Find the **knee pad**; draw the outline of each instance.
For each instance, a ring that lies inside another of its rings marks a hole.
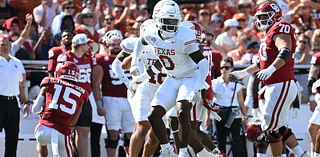
[[[292,134],[293,136],[293,133],[291,129],[292,128],[288,128],[284,126],[280,128],[279,129],[279,133],[280,133],[282,137],[282,141],[285,142]]]
[[[125,134],[124,135],[124,140],[123,138],[124,142],[123,146],[125,147],[129,147],[130,143],[130,139],[127,138]]]
[[[115,149],[117,148],[119,139],[119,134],[117,140],[113,140],[111,139],[111,135],[107,132],[108,135],[106,141],[105,140],[106,146],[106,148],[110,148]]]
[[[282,141],[282,137],[280,133],[278,133],[280,132],[276,133],[273,131],[267,131],[269,130],[265,131],[265,133],[267,137],[269,143],[276,143]]]
[[[268,144],[267,144],[263,142],[258,142],[255,144],[256,148],[261,149],[265,149],[265,151],[268,147]]]

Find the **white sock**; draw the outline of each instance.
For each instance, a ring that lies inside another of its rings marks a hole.
[[[315,152],[314,153],[313,157],[320,157],[320,154],[319,154]]]
[[[187,147],[183,148],[179,148],[179,154],[182,153],[180,154],[185,154],[187,151]]]
[[[257,153],[257,157],[265,157],[265,154],[259,153]]]
[[[207,156],[207,155],[209,152],[204,148],[199,152],[198,151],[197,156]]]
[[[162,150],[168,149],[170,146],[170,144],[168,143],[164,144],[162,144],[160,145]]]
[[[310,153],[310,157],[313,157],[315,152],[311,151]]]
[[[299,144],[295,146],[292,148],[292,150],[295,154],[296,155],[299,157],[304,153],[304,152],[300,146]]]
[[[286,157],[286,154],[282,154],[281,157]]]

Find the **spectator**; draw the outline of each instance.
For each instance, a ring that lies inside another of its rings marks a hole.
[[[42,0],[41,4],[35,8],[34,7],[33,13],[35,20],[35,21],[38,25],[38,33],[42,33],[45,29],[50,29],[51,26],[53,22],[53,20],[56,15],[55,7],[52,1],[53,0]]]
[[[7,4],[7,0],[0,0],[0,26],[2,26],[4,22],[8,19],[13,17],[17,17],[17,15],[14,9],[11,5]]]
[[[252,60],[254,55],[258,54],[259,49],[260,47],[260,43],[258,41],[254,40],[252,41],[250,41],[247,45],[247,49],[246,53],[242,58],[239,64],[253,64]]]
[[[234,4],[230,4],[229,6],[228,2],[229,2],[233,3],[230,1],[216,1],[216,6],[214,8],[214,13],[220,13],[222,16],[224,21],[225,21],[232,18],[233,16],[236,12],[236,8],[231,6]]]
[[[247,17],[245,18],[246,20],[247,26],[248,28],[252,26],[254,23],[254,17],[250,15],[250,12],[254,6],[252,2],[250,1],[252,0],[240,0],[238,4],[238,11],[241,13],[245,13],[243,14]]]
[[[311,49],[310,53],[313,54],[318,53],[316,52],[320,52],[320,29],[316,29],[313,34],[311,40]]]
[[[115,30],[115,20],[113,16],[111,15],[113,14],[107,14],[106,16],[105,14],[104,23],[105,27],[100,29],[97,31],[99,34],[99,38],[103,37],[105,33],[111,30]]]
[[[21,34],[17,40],[15,42],[11,43],[11,47],[10,54],[11,56],[15,56],[16,53],[21,47],[26,40],[29,34],[32,22],[33,19],[31,14],[27,14],[25,18],[25,19],[27,22],[26,26],[25,27],[21,33]]]
[[[138,16],[136,19],[134,24],[132,25],[134,26],[127,26],[127,31],[125,35],[126,38],[131,37],[139,37],[140,33],[140,27],[142,23],[146,20],[147,20],[147,18],[142,16]]]
[[[75,24],[72,16],[70,15],[65,15],[62,19],[61,21],[62,25],[61,24],[60,30],[61,32],[55,35],[55,39],[59,42],[61,41],[61,36],[63,31],[65,30],[69,30],[74,31],[75,27]],[[58,43],[57,45],[59,45]]]
[[[145,19],[149,19],[148,8],[146,4],[143,4],[139,6],[138,18],[140,16],[144,18]]]
[[[215,28],[211,22],[210,18],[211,14],[209,10],[205,9],[201,9],[199,12],[199,15],[198,24],[202,25],[201,26],[202,31],[211,32],[212,34],[215,30]]]
[[[298,27],[302,27],[302,29],[307,30],[317,29],[320,28],[320,21],[317,20],[312,18],[310,12],[311,14],[311,7],[307,4],[309,3],[300,2],[297,6],[293,8],[292,12],[290,14],[293,19],[293,20],[291,23],[296,25]]]
[[[240,36],[242,37],[239,37],[238,45],[236,46],[239,48],[229,51],[227,54],[227,56],[233,58],[234,65],[235,64],[242,64],[242,60],[241,62],[242,57],[246,54],[247,47],[246,49],[246,37],[244,36]]]
[[[214,32],[210,32],[213,33],[214,37],[214,39],[223,31],[223,22],[224,22],[221,14],[219,13],[214,13],[213,15],[212,13],[211,20],[212,24],[215,29],[215,31]]]
[[[55,45],[50,45],[50,41],[52,40],[56,40],[52,34],[49,30],[44,30],[46,31],[43,31],[39,39],[34,48],[34,50],[36,54],[36,59],[43,60],[49,60],[49,54],[48,52],[50,48],[55,47]]]
[[[295,52],[293,56],[295,61],[295,64],[302,65],[310,65],[311,57],[312,59],[312,54],[309,53],[310,49],[310,39],[308,36],[301,34],[303,35],[298,36],[297,39],[296,46],[297,44],[296,50],[296,54]],[[303,73],[301,74],[297,73],[299,74],[295,74],[295,77],[298,81],[300,85],[300,87],[302,87],[301,97],[300,99],[302,103],[306,103],[309,101],[308,98],[308,90],[307,86],[308,74]]]
[[[125,0],[125,6],[120,5],[116,5],[113,10],[112,13],[112,14],[115,19],[115,28],[121,31],[123,35],[124,33],[125,35],[126,28],[127,26],[131,26],[134,22],[134,20],[133,19],[129,19],[128,17],[130,13],[129,5],[130,6],[129,0]]]
[[[98,43],[99,39],[99,35],[97,31],[94,29],[94,25],[95,25],[98,19],[97,20],[97,15],[88,8],[84,8],[80,14],[79,12],[76,16],[77,23],[80,24],[80,25],[75,28],[75,33],[78,34],[83,33],[87,35],[87,37],[93,40]]]
[[[2,34],[0,37],[0,63],[3,68],[1,68],[1,74],[0,83],[1,81],[0,90],[0,131],[3,127],[5,131],[5,152],[4,156],[15,157],[17,152],[18,139],[19,135],[19,131],[20,111],[17,99],[17,95],[20,99],[20,100],[24,105],[23,110],[25,114],[24,117],[27,117],[30,111],[29,107],[29,103],[25,95],[22,83],[23,79],[22,71],[20,70],[24,69],[21,61],[10,55],[11,45],[8,36]]]
[[[227,135],[231,132],[232,138],[232,155],[235,157],[239,157],[243,146],[241,142],[240,135],[240,129],[242,120],[240,110],[244,116],[243,120],[245,125],[247,122],[247,117],[246,110],[244,105],[244,101],[242,89],[242,85],[240,83],[230,82],[228,78],[230,73],[233,69],[233,63],[232,58],[229,57],[221,61],[220,67],[221,71],[221,76],[216,79],[212,80],[212,87],[214,95],[213,102],[219,106],[219,114],[222,119],[221,121],[215,121],[216,130],[218,145],[219,150],[226,153],[226,139]],[[235,112],[235,118],[231,124],[229,128],[225,127],[225,124],[229,116],[222,116],[227,114],[224,112]]]
[[[64,24],[62,25],[61,26],[62,22],[62,18],[66,15],[71,15],[73,17],[75,11],[75,5],[73,1],[64,1],[62,4],[63,12],[62,12],[58,15],[55,16],[52,23],[52,33],[54,36],[62,31],[61,28]],[[73,18],[74,23],[76,20]]]
[[[5,22],[2,26],[9,34],[12,40],[15,41],[20,37],[20,33],[21,33],[24,26],[16,17],[14,17],[5,21]],[[19,49],[17,53],[20,53],[15,55],[18,59],[24,59],[22,60],[31,59],[35,59],[35,55],[34,53],[32,44],[26,40],[25,40]],[[11,35],[13,35],[17,38],[12,38],[14,37]]]
[[[237,41],[232,37],[236,36],[237,32],[239,29],[239,25],[237,20],[233,19],[229,19],[224,22],[225,28],[224,30],[225,32],[217,36],[215,43],[219,46],[221,46],[224,51],[224,52],[228,52],[237,48]],[[228,55],[226,53],[222,53],[222,55],[224,58]]]
[[[22,22],[17,19],[19,18],[15,17],[13,17],[8,19],[3,23],[2,27],[4,30],[8,32],[13,31],[18,33],[22,33],[21,32],[24,26]]]
[[[247,18],[245,14],[243,13],[238,13],[234,15],[233,18],[234,19],[236,19],[237,20],[239,25],[241,28],[241,30],[243,30],[248,27]]]

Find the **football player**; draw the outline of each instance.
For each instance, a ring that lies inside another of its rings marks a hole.
[[[59,55],[57,59],[58,63],[69,61],[73,62],[78,66],[80,70],[79,74],[78,85],[86,90],[89,94],[89,101],[83,104],[81,113],[79,119],[77,123],[74,127],[75,131],[75,142],[76,154],[80,156],[87,156],[88,144],[88,135],[90,131],[90,128],[92,124],[92,108],[96,106],[91,89],[91,74],[93,63],[89,44],[93,42],[93,40],[88,39],[85,34],[78,34],[73,37],[72,42],[72,49],[66,52]],[[103,108],[98,106],[98,109],[104,111]]]
[[[132,57],[131,74],[136,75],[140,75],[140,70],[138,66],[138,61],[142,53],[142,48],[147,45],[152,46],[157,57],[158,61],[154,64],[156,68],[151,68],[132,81],[133,83],[160,73],[161,66],[165,68],[165,70],[168,75],[160,87],[151,103],[152,107],[148,117],[153,130],[160,141],[161,151],[163,156],[175,156],[167,138],[164,124],[162,118],[168,110],[174,106],[172,102],[177,102],[177,113],[179,122],[180,142],[179,156],[185,156],[187,152],[187,146],[189,141],[190,131],[189,113],[193,103],[199,101],[201,96],[200,92],[203,87],[209,68],[208,62],[203,55],[196,43],[196,37],[194,31],[180,26],[181,18],[179,6],[175,3],[163,6],[158,13],[156,19],[156,25],[151,25],[144,27],[145,31],[136,44]]]
[[[320,104],[320,98],[318,93],[319,80],[318,80],[320,75],[319,71],[320,59],[320,53],[315,53],[312,58],[311,63],[312,64],[309,71],[308,86],[309,95],[310,107],[313,106],[313,110],[312,109],[310,109],[315,112],[313,113],[311,119],[310,117],[309,123],[310,123],[308,127],[309,134],[311,138],[311,148],[312,154],[319,155],[320,153],[319,147],[316,146],[319,145],[320,125],[319,117],[320,107],[319,102]]]
[[[123,38],[121,33],[117,31],[112,30],[105,34],[103,42],[106,49],[105,53],[96,54],[94,60],[94,66],[93,70],[92,75],[93,80],[95,80],[92,84],[94,96],[98,106],[105,106],[107,112],[106,114],[108,133],[107,153],[109,157],[115,157],[119,139],[119,134],[120,128],[124,134],[124,147],[126,152],[128,152],[128,146],[129,148],[131,134],[134,130],[134,121],[130,105],[127,98],[127,89],[125,84],[129,81],[128,77],[131,77],[128,70],[123,73],[124,76],[119,78],[114,74],[112,64],[116,58],[116,57],[121,51],[120,45]],[[102,83],[102,93],[101,95],[100,86]],[[127,81],[124,80],[125,79],[126,77]]]
[[[41,84],[41,90],[34,104],[32,109],[33,113],[41,113],[41,119],[35,129],[35,135],[37,142],[37,150],[38,156],[44,157],[48,155],[47,145],[51,144],[52,148],[52,152],[54,157],[62,157],[73,156],[72,146],[70,138],[71,133],[70,126],[75,125],[78,120],[79,116],[81,112],[83,103],[88,102],[88,92],[83,88],[77,85],[78,80],[79,76],[79,70],[78,66],[74,63],[69,61],[57,64],[57,69],[55,73],[57,77],[48,77],[44,78]]]
[[[62,53],[64,53],[71,49],[72,41],[73,36],[74,38],[75,33],[73,31],[69,30],[63,30],[61,34],[61,46],[58,47],[54,47],[50,49],[48,53],[49,55],[48,72],[49,76],[53,77],[54,76],[54,72],[56,68],[57,62],[57,57]]]
[[[297,86],[294,80],[294,76],[293,71],[294,61],[292,57],[295,51],[295,46],[294,30],[290,24],[284,21],[281,21],[282,17],[282,12],[279,6],[275,3],[263,3],[258,7],[255,15],[256,19],[255,23],[258,29],[262,31],[266,31],[261,42],[259,53],[259,62],[255,63],[243,70],[232,72],[230,78],[231,81],[235,81],[236,79],[240,79],[247,75],[258,71],[257,76],[263,83],[265,85],[259,92],[259,94],[263,94],[265,98],[265,103],[261,109],[261,112],[263,117],[261,126],[270,142],[272,156],[281,156],[283,146],[281,133],[279,131],[280,128],[286,124],[287,115],[291,104],[295,100],[297,93]]]

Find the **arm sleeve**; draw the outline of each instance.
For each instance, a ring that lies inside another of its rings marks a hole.
[[[121,69],[121,64],[122,62],[117,58],[113,61],[112,65],[112,69],[115,74],[122,82],[126,84],[129,80],[125,74],[122,68]]]
[[[140,40],[137,41],[134,48],[132,55],[132,57],[131,66],[136,65],[138,65],[139,59],[141,56],[143,52],[143,49],[144,45],[142,44],[141,37]]]

